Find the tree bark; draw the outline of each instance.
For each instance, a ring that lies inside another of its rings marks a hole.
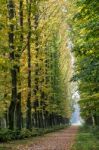
[[[28,34],[27,41],[28,39],[27,49],[28,63],[28,90],[27,105],[27,121],[26,119],[27,122],[26,123],[27,129],[30,129],[30,131],[32,126],[31,125],[32,121],[31,123],[31,0],[27,0],[28,14]]]
[[[8,11],[10,24],[9,27],[9,34],[8,32],[9,36],[9,44],[10,54],[10,58],[12,65],[11,71],[11,75],[12,83],[11,81],[12,88],[12,92],[11,101],[9,109],[9,128],[13,130],[14,128],[14,121],[15,107],[17,99],[17,72],[16,65],[13,64],[14,59],[15,60],[14,45],[14,24],[10,22],[14,19],[15,15],[15,9],[13,0],[8,0]]]
[[[19,64],[17,68],[19,76],[19,80],[18,83],[20,88],[21,88],[21,84],[20,73],[20,59],[22,51],[22,46],[23,48],[22,44],[23,46],[23,0],[20,0],[19,17],[20,15],[20,26],[21,30],[20,37],[20,42],[18,54],[17,56]],[[16,125],[17,129],[21,130],[22,124],[22,119],[21,104],[21,92],[18,92],[17,99],[18,99],[16,107]]]

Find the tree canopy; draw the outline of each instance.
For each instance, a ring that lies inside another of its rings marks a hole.
[[[98,40],[98,35],[99,31],[98,20],[99,19],[98,12],[98,2],[97,0],[91,1],[93,0],[87,0],[81,1],[83,0],[79,0],[73,3],[75,4],[74,10],[75,14],[73,15],[72,16],[72,21],[70,21],[70,25],[72,22],[72,29],[71,34],[72,32],[72,37],[74,45],[73,51],[74,51],[76,59],[75,66],[75,71],[76,73],[71,80],[78,81],[81,99],[79,102],[79,103],[81,107],[81,113],[83,117],[87,119],[91,117],[94,118],[94,124],[96,124],[98,123],[99,111],[99,56],[98,45],[99,47]]]
[[[11,0],[5,1],[1,0],[0,3],[1,8],[0,9],[0,112],[1,124],[4,118],[6,126],[12,130],[17,128],[18,129],[25,127],[30,130],[33,127],[45,127],[68,122],[71,115],[71,84],[69,81],[71,77],[72,73],[71,65],[71,55],[69,50],[66,46],[68,42],[67,37],[66,31],[67,27],[66,18],[66,2],[62,0],[61,1],[51,0],[15,0]]]

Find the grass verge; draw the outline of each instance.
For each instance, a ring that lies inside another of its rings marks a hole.
[[[94,127],[94,128],[90,126],[91,127],[87,126],[82,126],[84,127],[80,127],[78,134],[76,143],[74,144],[72,150],[99,150],[99,127]]]

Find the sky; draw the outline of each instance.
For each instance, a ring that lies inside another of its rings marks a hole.
[[[80,115],[80,108],[78,104],[78,99],[79,101],[80,96],[78,91],[76,91],[73,95],[72,97],[75,102],[74,107],[74,111],[71,118],[71,121],[70,121],[72,125],[80,125],[84,122],[83,121]]]

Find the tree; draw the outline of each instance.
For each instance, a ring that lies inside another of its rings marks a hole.
[[[12,94],[11,103],[9,109],[9,127],[10,129],[14,129],[14,119],[15,109],[17,98],[17,69],[16,65],[13,64],[13,60],[14,62],[16,58],[15,56],[15,52],[14,39],[14,30],[15,26],[13,22],[13,21],[15,17],[15,8],[13,0],[9,0],[8,2],[8,6],[9,20],[10,24],[9,22],[9,35],[8,33],[9,37],[9,42],[10,56],[11,64],[12,62],[11,74],[12,82],[11,80],[12,84]]]
[[[73,36],[74,50],[73,48],[76,58],[76,65],[75,69],[76,73],[73,78],[74,81],[79,81],[79,87],[81,98],[80,103],[79,101],[81,108],[81,113],[85,119],[86,120],[89,118],[91,118],[94,125],[98,123],[97,121],[99,116],[99,110],[97,109],[96,102],[97,104],[98,102],[98,97],[97,98],[97,102],[96,101],[96,96],[93,94],[95,94],[98,96],[99,89],[98,83],[99,81],[99,76],[98,78],[99,70],[99,61],[98,42],[98,38],[97,34],[98,26],[97,27],[98,21],[97,23],[98,17],[97,10],[98,8],[97,1],[91,1],[87,0],[83,1],[79,0],[76,4],[76,10],[77,10],[73,16],[73,27],[72,25],[73,31],[72,30]]]
[[[66,48],[67,37],[66,33],[67,25],[65,18],[66,16],[65,10],[66,2],[61,0],[62,1],[31,0],[20,0],[18,1],[14,0],[10,0],[7,2],[0,1],[0,4],[4,7],[0,9],[0,47],[0,70],[1,74],[0,83],[0,104],[2,105],[2,109],[0,111],[1,122],[6,122],[7,126],[12,130],[16,129],[21,130],[21,128],[25,127],[30,130],[34,127],[44,128],[46,127],[64,124],[69,120],[71,114],[70,110],[71,100],[71,91],[70,93],[71,86],[69,81],[71,76],[71,62],[70,52],[68,48]],[[5,35],[3,38],[3,33]]]

